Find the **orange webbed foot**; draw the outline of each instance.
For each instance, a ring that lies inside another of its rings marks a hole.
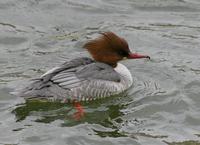
[[[84,109],[80,102],[74,102],[73,105],[75,107],[76,111],[73,115],[72,117],[76,120],[78,121],[82,119],[83,118],[85,114]]]

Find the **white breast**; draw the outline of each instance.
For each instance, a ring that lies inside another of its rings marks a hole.
[[[124,87],[124,90],[128,89],[132,84],[133,82],[132,76],[130,72],[127,68],[127,67],[120,63],[119,64],[118,62],[117,67],[114,68],[117,73],[119,73],[119,74],[121,78],[121,81],[120,84],[121,82]]]

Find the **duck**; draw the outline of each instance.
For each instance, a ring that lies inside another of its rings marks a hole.
[[[88,57],[83,57],[75,58],[51,69],[39,77],[31,80],[29,85],[22,89],[18,94],[21,97],[28,99],[43,99],[63,102],[72,101],[89,101],[116,95],[126,90],[131,87],[133,83],[133,79],[131,74],[127,67],[119,62],[120,61],[130,59],[139,59],[146,58],[150,59],[150,56],[136,53],[132,53],[126,40],[112,32],[109,31],[100,33],[100,36],[95,39],[90,40],[83,45],[83,48],[88,51],[92,58]],[[80,107],[79,103],[77,107],[81,108]]]

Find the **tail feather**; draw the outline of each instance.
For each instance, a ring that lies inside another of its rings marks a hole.
[[[23,88],[22,89],[18,91],[17,96],[24,97],[22,98],[29,99],[37,98],[40,99],[40,98],[47,99],[51,99],[53,98],[57,100],[62,100],[67,97],[68,98],[70,97],[69,92],[68,90],[64,89],[63,89],[57,85],[49,81],[44,83],[43,81],[38,79],[39,80],[33,80],[27,87]]]
[[[34,98],[43,97],[48,97],[52,96],[48,90],[48,88],[52,85],[48,83],[42,83],[44,82],[40,79],[36,79],[34,80],[26,87],[19,90],[17,95],[26,99]]]

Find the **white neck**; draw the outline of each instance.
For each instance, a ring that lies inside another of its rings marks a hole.
[[[121,79],[121,83],[123,84],[126,89],[130,87],[132,85],[133,81],[132,76],[130,72],[127,68],[127,67],[120,63],[119,62],[115,68],[114,68],[116,72],[120,74]]]

